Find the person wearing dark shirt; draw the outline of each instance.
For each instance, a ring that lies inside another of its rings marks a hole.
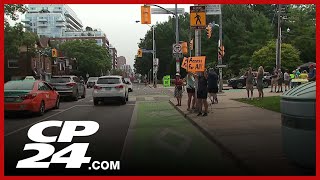
[[[314,66],[314,64],[312,64],[309,66],[308,81],[316,81],[316,70]]]
[[[198,87],[197,94],[198,104],[199,112],[197,116],[203,115],[201,116],[207,116],[208,110],[207,96],[208,92],[208,84],[207,80],[208,76],[206,72],[202,73],[195,77],[198,79]],[[204,111],[202,115],[202,105],[204,105],[205,110]]]
[[[178,73],[176,73],[175,86],[174,97],[176,97],[177,101],[178,102],[176,106],[181,106],[182,92],[183,81],[182,80],[180,77],[180,74]]]
[[[212,104],[217,103],[218,103],[217,95],[218,89],[218,76],[214,70],[215,69],[209,69],[208,78],[208,92],[210,96],[209,99],[210,99]],[[211,98],[212,96],[212,100]]]

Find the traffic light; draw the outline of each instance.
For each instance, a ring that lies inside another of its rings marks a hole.
[[[58,54],[56,49],[52,49],[52,57],[57,57]]]
[[[208,38],[211,38],[212,30],[212,28],[209,24],[206,28]]]
[[[142,49],[138,49],[138,57],[142,57]]]
[[[151,24],[151,7],[149,6],[141,6],[141,24]]]
[[[189,53],[188,52],[188,47],[187,42],[182,42],[181,45],[182,49],[182,53],[185,54]]]
[[[191,39],[189,44],[190,48],[190,51],[194,50],[193,49],[193,39]]]

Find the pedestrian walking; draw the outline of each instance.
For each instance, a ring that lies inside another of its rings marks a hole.
[[[244,77],[246,80],[246,85],[247,95],[247,99],[249,99],[249,94],[251,91],[251,100],[253,100],[253,86],[254,76],[252,72],[252,68],[250,67],[249,67],[247,72],[245,73]]]
[[[278,89],[277,93],[282,92],[283,92],[282,86],[283,84],[283,77],[284,79],[283,74],[281,70],[282,69],[278,69],[278,80],[277,78],[278,84]]]
[[[218,76],[216,72],[215,72],[213,68],[210,68],[208,74],[208,88],[209,98],[212,104],[217,103],[218,103],[217,93],[218,91]]]
[[[290,79],[291,79],[289,74],[287,69],[284,74],[284,82],[285,86],[285,90],[286,92],[288,88],[289,91],[290,87]]]
[[[258,69],[257,80],[257,87],[259,95],[259,99],[264,97],[264,93],[263,90],[264,86],[263,82],[264,74],[264,70],[262,66],[261,65]]]
[[[206,71],[202,73],[198,73],[200,74],[195,77],[198,79],[198,85],[197,96],[199,112],[197,116],[207,116],[208,110],[207,96],[208,94],[208,84],[207,80],[208,76],[206,72]],[[202,105],[204,106],[205,110],[203,111],[202,110]],[[203,113],[202,115],[202,111]]]
[[[274,70],[271,77],[272,78],[271,81],[271,91],[269,92],[273,92],[273,88],[274,86],[274,91],[275,93],[277,88],[278,82],[277,83],[278,76],[278,72],[275,70]]]
[[[177,100],[177,102],[176,106],[181,106],[182,93],[183,83],[182,79],[179,77],[181,77],[179,73],[176,73],[175,86],[174,96]]]
[[[188,96],[188,106],[187,110],[189,111],[191,110],[190,107],[192,101],[192,108],[194,111],[195,107],[196,100],[195,97],[195,79],[192,73],[189,72],[186,77],[186,88]]]

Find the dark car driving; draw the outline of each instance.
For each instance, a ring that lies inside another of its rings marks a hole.
[[[245,76],[239,76],[241,77],[232,78],[227,81],[228,82],[228,86],[232,87],[234,89],[240,89],[246,86],[246,81],[244,77]],[[265,89],[266,88],[270,86],[271,84],[271,80],[270,76],[271,77],[269,72],[264,72],[264,76],[263,81]],[[254,86],[256,86],[256,78],[257,72],[253,72],[255,78],[254,82]]]

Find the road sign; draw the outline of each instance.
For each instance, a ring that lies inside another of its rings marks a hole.
[[[145,53],[153,53],[153,50],[150,50],[142,49],[142,52]]]
[[[207,5],[206,6],[206,15],[217,15],[221,14],[221,8],[220,4],[209,4]]]
[[[172,53],[175,54],[181,54],[182,52],[182,48],[181,44],[173,44],[172,48],[173,46],[173,50]]]
[[[190,26],[197,29],[205,29],[206,25],[206,17],[205,6],[190,6]]]
[[[151,10],[151,14],[173,14],[170,12],[175,12],[175,8],[165,8],[168,10],[166,10],[159,8],[152,8]],[[185,10],[184,12],[184,8],[178,8],[177,10],[178,14],[184,14]]]
[[[228,66],[226,65],[220,64],[222,65],[216,65],[216,68],[226,68]]]

